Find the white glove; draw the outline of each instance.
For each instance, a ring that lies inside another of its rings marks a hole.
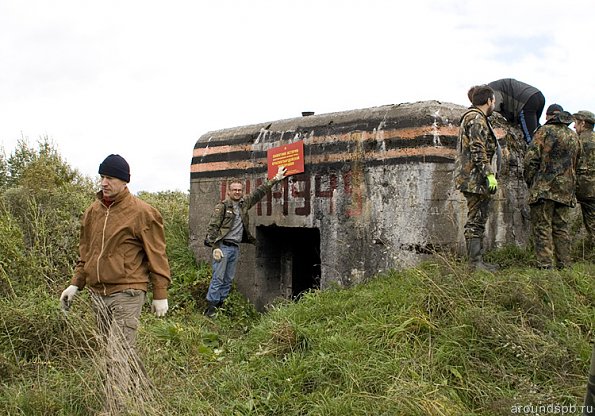
[[[151,311],[154,312],[157,317],[164,317],[168,310],[168,301],[167,299],[163,299],[157,300],[153,299],[151,307]]]
[[[74,285],[71,285],[63,291],[60,297],[61,306],[63,310],[68,310],[73,302],[74,298],[78,292],[78,287]]]
[[[218,248],[215,248],[213,251],[213,259],[218,262],[224,257],[222,250]]]
[[[279,166],[277,174],[275,175],[273,179],[276,181],[281,181],[284,177],[284,176],[287,171],[287,169],[283,166]]]

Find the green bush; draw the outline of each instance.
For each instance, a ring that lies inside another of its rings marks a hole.
[[[0,298],[6,296],[15,295],[12,281],[19,272],[23,270],[25,258],[24,253],[24,245],[22,231],[10,213],[5,210],[4,206],[0,199]]]
[[[47,140],[40,142],[38,150],[28,147],[25,141],[20,141],[16,151],[6,160],[4,169],[6,186],[1,194],[0,203],[1,232],[11,232],[13,238],[7,240],[12,242],[13,251],[17,247],[20,253],[12,257],[10,270],[7,274],[14,291],[24,290],[42,283],[51,291],[63,286],[69,279],[78,254],[78,241],[80,216],[93,197],[93,182],[71,168],[62,159],[55,148]],[[16,243],[17,238],[22,240]]]

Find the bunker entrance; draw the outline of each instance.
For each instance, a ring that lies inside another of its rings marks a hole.
[[[280,296],[289,299],[294,299],[307,290],[320,288],[321,265],[320,252],[320,232],[318,228],[308,228],[265,226],[257,226],[256,231],[258,243],[256,254],[256,279],[261,292],[260,297],[267,303]]]

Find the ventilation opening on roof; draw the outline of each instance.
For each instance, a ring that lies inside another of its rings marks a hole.
[[[272,302],[276,298],[281,297],[294,300],[307,290],[320,288],[321,265],[320,252],[320,232],[318,228],[302,228],[270,226],[257,226],[256,231],[258,243],[256,251],[256,278],[260,293],[256,296],[265,304]]]

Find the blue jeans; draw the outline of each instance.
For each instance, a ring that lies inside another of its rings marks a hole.
[[[220,247],[223,253],[223,258],[219,261],[212,260],[212,277],[206,298],[209,303],[217,304],[225,300],[229,294],[235,273],[237,262],[239,258],[240,250],[238,246],[227,245],[221,244]]]
[[[545,104],[545,99],[542,93],[539,92],[532,95],[527,101],[520,112],[519,117],[519,123],[523,132],[527,144],[531,143],[533,134],[539,125],[539,121]]]

